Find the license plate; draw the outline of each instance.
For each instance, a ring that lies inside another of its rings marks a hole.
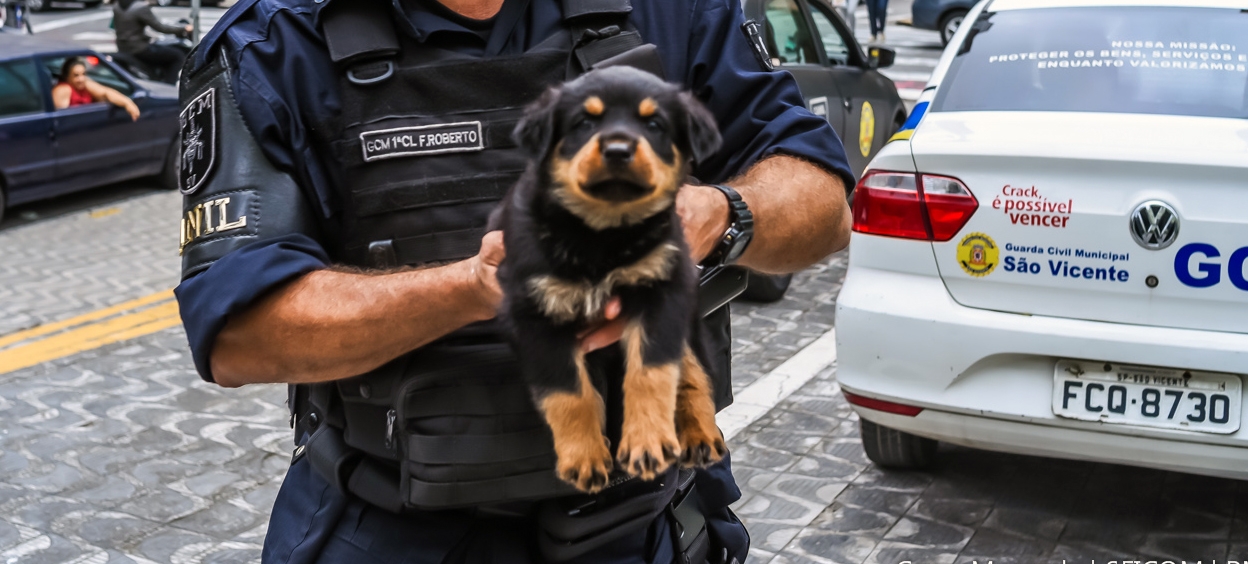
[[[1086,361],[1059,360],[1055,368],[1052,408],[1055,415],[1073,419],[1125,425],[1227,434],[1236,432],[1240,428],[1241,390],[1241,377],[1237,375]]]
[[[53,0],[49,5],[49,7],[56,8],[85,8],[87,3],[79,1],[59,1]]]

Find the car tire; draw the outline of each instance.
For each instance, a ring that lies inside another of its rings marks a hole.
[[[158,178],[161,189],[174,190],[179,189],[179,151],[180,145],[176,137],[170,144],[161,173]]]
[[[27,9],[32,12],[40,12],[45,11],[48,7],[49,2],[45,0],[27,0],[26,5]]]
[[[940,20],[937,28],[942,41],[942,46],[947,45],[961,24],[967,13],[965,10],[956,10],[943,15]]]
[[[913,470],[924,469],[930,466],[934,459],[938,444],[935,440],[922,437],[880,425],[867,420],[860,418],[860,434],[863,447],[869,459],[879,467],[902,470]]]
[[[746,288],[739,297],[740,299],[753,302],[769,303],[778,301],[782,299],[791,283],[792,274],[782,275],[770,275],[750,272]]]
[[[2,183],[0,183],[0,224],[2,224],[4,219],[7,203]]]

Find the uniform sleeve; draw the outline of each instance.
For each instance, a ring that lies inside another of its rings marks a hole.
[[[855,179],[840,139],[827,120],[808,112],[793,75],[781,70],[769,72],[762,70],[740,28],[745,19],[738,0],[697,0],[694,4],[686,81],[717,117],[725,143],[715,157],[699,165],[695,175],[704,181],[719,182],[741,173],[754,162],[775,154],[791,155],[808,160],[841,177],[848,189],[854,187]]]
[[[326,267],[329,259],[317,239],[317,219],[296,180],[273,165],[263,152],[239,110],[229,66],[218,59],[182,82],[181,89],[180,141],[183,148],[179,182],[184,196],[181,228],[182,282],[175,291],[196,368],[205,380],[212,381],[209,360],[216,337],[231,315],[238,314],[276,287],[310,271]]]

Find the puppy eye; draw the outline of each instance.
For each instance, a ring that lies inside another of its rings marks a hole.
[[[582,131],[592,131],[596,126],[595,121],[590,119],[583,119],[577,123],[576,128]]]
[[[646,125],[649,130],[659,132],[663,131],[663,125],[658,119],[652,119],[647,121]]]

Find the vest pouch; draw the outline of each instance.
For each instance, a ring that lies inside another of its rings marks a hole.
[[[391,431],[395,414],[392,406],[395,394],[402,385],[410,360],[411,354],[400,357],[366,374],[335,382],[342,409],[342,440],[349,446],[371,456],[390,461],[399,461],[399,452]]]
[[[667,510],[673,498],[679,496],[681,483],[691,484],[694,472],[674,466],[650,483],[633,478],[609,487],[595,495],[580,494],[564,498],[543,501],[538,508],[538,546],[544,561],[558,563],[575,559],[620,538],[644,532],[659,515]]]
[[[448,509],[554,497],[575,493],[574,489],[556,478],[553,440],[549,429],[534,405],[511,348],[505,344],[476,344],[468,345],[435,345],[412,353],[403,376],[404,382],[393,397],[394,423],[393,441],[400,454],[400,495],[408,507],[425,510]]]

